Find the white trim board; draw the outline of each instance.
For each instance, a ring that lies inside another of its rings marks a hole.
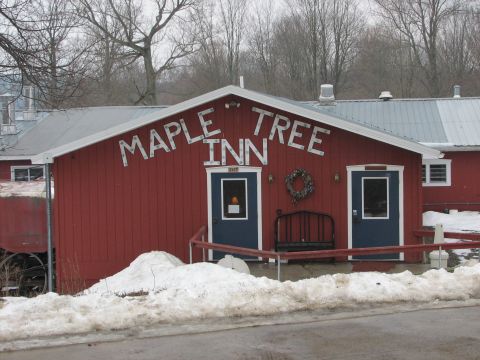
[[[72,142],[46,151],[31,157],[32,162],[41,164],[53,161],[57,157],[110,138],[136,129],[171,116],[226,96],[233,95],[253,101],[287,112],[370,138],[421,154],[426,157],[438,158],[442,155],[439,151],[409,140],[331,115],[311,109],[300,103],[296,103],[231,85],[230,85],[194,98],[143,116],[139,118],[99,132]]]
[[[403,180],[404,166],[379,164],[368,164],[366,165],[359,165],[347,166],[347,200],[348,204],[347,208],[348,228],[348,249],[352,249],[353,244],[352,233],[352,187],[351,189],[352,181],[352,171],[397,171],[399,178],[399,245],[404,246],[404,184]],[[390,260],[378,260],[381,261],[404,261],[404,253],[400,252],[398,260],[394,259]],[[379,170],[367,170],[368,167],[378,167],[380,166],[385,167],[385,169]],[[348,260],[353,260],[352,256],[348,256]],[[370,259],[367,261],[376,261]]]
[[[7,156],[0,156],[0,161],[9,161],[22,160],[30,161],[32,157],[32,155],[11,155]]]
[[[229,173],[229,169],[234,168],[236,169],[236,173],[257,173],[257,205],[258,227],[258,250],[263,250],[262,211],[261,203],[262,195],[261,176],[262,168],[258,167],[238,166],[221,166],[219,167],[209,167],[205,169],[207,174],[207,210],[208,218],[207,222],[208,226],[208,242],[213,243],[212,234],[212,228],[213,224],[212,213],[212,192],[211,175],[214,173]],[[208,252],[208,260],[213,261],[213,250],[209,249]],[[258,259],[261,260],[260,256]]]

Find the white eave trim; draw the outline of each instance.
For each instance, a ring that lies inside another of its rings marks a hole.
[[[237,87],[237,86],[230,85],[213,91],[180,103],[143,116],[139,118],[80,139],[76,141],[48,150],[48,158],[54,158],[118,135],[128,132],[187,110],[218,99],[225,96],[232,95],[237,96],[288,112],[354,133],[418,153],[428,157],[437,158],[442,155],[439,151],[412,141],[411,141],[354,123],[342,119],[337,117],[321,113],[266,95]],[[31,157],[32,163],[36,164],[44,163],[45,152]]]
[[[445,152],[457,152],[476,151],[480,151],[480,145],[456,145],[452,143],[420,143],[423,145]]]
[[[4,156],[0,156],[0,161],[6,161],[23,160],[31,160],[32,156],[30,155],[8,155]]]

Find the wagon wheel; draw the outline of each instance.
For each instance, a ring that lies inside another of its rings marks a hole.
[[[26,296],[44,293],[47,287],[47,270],[45,265],[37,255],[30,253],[14,253],[9,255],[0,262],[0,295],[15,295]]]

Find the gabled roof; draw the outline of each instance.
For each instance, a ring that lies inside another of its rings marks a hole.
[[[69,129],[66,134],[61,136],[53,143],[44,143],[44,148],[36,154],[32,154],[32,162],[37,163],[51,162],[54,158],[112,137],[144,126],[187,110],[229,95],[233,95],[260,103],[287,112],[342,129],[421,154],[428,157],[437,157],[441,156],[440,152],[411,140],[373,127],[343,118],[339,115],[327,113],[307,104],[263,94],[234,86],[227,86],[169,107],[159,108],[152,108],[138,107],[139,111],[146,111],[142,114],[136,113],[129,115],[130,120],[116,122],[112,119],[117,117],[112,113],[121,114],[124,120],[129,116],[116,108],[104,108],[104,117],[97,114],[98,108],[81,109],[76,111],[88,112],[93,111],[94,116],[90,116],[88,121],[84,120],[89,124],[95,124],[96,128],[93,132],[85,125],[76,125],[77,130]],[[70,117],[71,110],[66,110],[62,116]],[[104,122],[104,118],[111,119],[104,124],[96,124]],[[32,130],[30,135],[33,136],[36,131]],[[81,132],[78,127],[86,131]],[[81,117],[77,119],[81,121]]]
[[[456,151],[467,150],[473,147],[480,147],[480,98],[446,98],[442,99],[395,99],[387,101],[379,100],[353,100],[337,101],[335,105],[329,106],[323,106],[316,102],[307,102],[310,106],[314,106],[323,112],[342,117],[349,120],[388,131],[398,135],[410,138],[416,141],[441,150]]]

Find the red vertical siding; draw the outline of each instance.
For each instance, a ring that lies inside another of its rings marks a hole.
[[[200,142],[188,145],[183,133],[175,137],[176,150],[166,153],[160,148],[152,159],[144,160],[138,151],[135,155],[128,154],[128,167],[123,166],[118,142],[122,139],[130,143],[133,135],[139,135],[145,150],[149,153],[149,129],[156,129],[163,139],[169,143],[163,131],[163,124],[184,118],[192,137],[201,134],[197,112],[213,107],[216,111],[205,118],[214,121],[209,130],[222,129],[221,133],[212,138],[225,139],[238,151],[238,138],[251,139],[261,152],[263,138],[268,138],[273,119],[265,117],[259,136],[253,136],[259,113],[251,112],[252,106],[278,113],[275,109],[242,99],[240,108],[225,109],[224,103],[229,100],[224,98],[130,132],[63,156],[55,160],[56,195],[55,200],[56,237],[58,254],[57,267],[60,283],[65,286],[74,275],[69,275],[69,268],[76,269],[79,277],[89,283],[120,270],[142,252],[156,249],[168,251],[186,261],[188,257],[188,238],[202,225],[207,223],[207,205],[206,172],[203,162],[209,159],[209,146]],[[323,143],[315,146],[325,152],[325,156],[320,156],[287,146],[290,129],[285,134],[285,144],[280,144],[276,138],[268,143],[268,165],[263,167],[252,152],[250,166],[262,166],[262,189],[263,247],[267,249],[273,248],[273,222],[278,208],[285,212],[301,209],[308,209],[330,213],[336,220],[337,248],[347,248],[347,177],[346,166],[376,163],[404,166],[404,222],[405,244],[416,242],[411,231],[421,225],[422,189],[420,185],[421,156],[408,151],[330,126],[323,125],[287,113],[279,112],[292,120],[296,119],[332,130],[330,135],[320,134]],[[284,179],[293,169],[303,167],[312,174],[316,188],[312,196],[294,205],[285,187]],[[304,138],[295,140],[307,148],[312,130],[300,128]],[[237,165],[232,157],[227,154],[227,165]],[[335,172],[340,173],[340,183],[333,182]],[[216,160],[221,160],[219,143],[215,155]],[[419,257],[407,255],[407,261],[416,261]],[[268,174],[274,175],[273,183],[268,182]]]
[[[442,210],[446,208],[465,210],[480,210],[480,186],[479,175],[480,151],[470,151],[466,152],[449,152],[445,153],[445,159],[451,159],[451,186],[443,186],[423,187],[425,207],[426,210]]]

